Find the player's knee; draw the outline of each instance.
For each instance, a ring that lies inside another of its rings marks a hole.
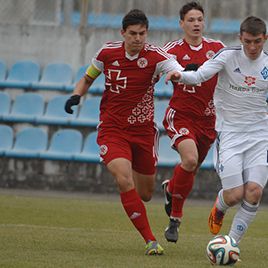
[[[115,177],[116,182],[121,193],[122,192],[126,192],[134,188],[134,183],[131,177],[127,176],[119,176]]]
[[[188,156],[184,159],[183,160],[181,166],[186,170],[192,172],[190,171],[194,171],[197,168],[198,162],[197,158],[194,156]]]
[[[151,200],[153,193],[154,192],[149,190],[147,191],[139,191],[139,195],[141,199],[145,202],[149,202]]]
[[[258,204],[261,199],[263,190],[262,189],[259,185],[255,184],[250,184],[252,185],[247,185],[245,193],[245,199],[250,203],[254,205]]]
[[[244,194],[244,192],[243,187],[239,187],[237,188],[231,189],[224,192],[224,196],[225,202],[227,205],[232,207],[233,206],[239,203],[243,200]]]

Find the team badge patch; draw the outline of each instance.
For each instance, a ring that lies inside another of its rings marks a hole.
[[[215,52],[211,50],[210,50],[208,51],[207,51],[206,55],[207,59],[208,59],[212,58],[215,54]]]
[[[186,128],[182,128],[180,129],[179,130],[179,134],[183,136],[184,135],[188,135],[190,133],[188,129]]]
[[[144,58],[139,58],[137,61],[137,63],[138,67],[143,68],[145,68],[148,64],[148,60],[147,59],[143,57]]]
[[[268,71],[267,66],[266,68],[265,66],[261,72],[262,77],[266,80],[268,77]]]
[[[109,148],[105,145],[101,145],[100,148],[100,155],[105,155],[107,153],[108,149]]]

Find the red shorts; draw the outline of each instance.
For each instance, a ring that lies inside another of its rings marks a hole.
[[[118,158],[124,158],[129,160],[132,164],[132,168],[137,172],[146,175],[150,175],[155,174],[156,170],[157,159],[158,153],[158,144],[159,134],[156,128],[154,134],[148,135],[135,135],[123,130],[115,128],[100,128],[98,133],[97,142],[100,147],[100,155],[106,165],[112,160]]]
[[[213,129],[200,126],[203,124],[197,124],[195,120],[190,117],[186,117],[181,115],[180,113],[169,107],[166,111],[164,121],[163,119],[163,124],[167,132],[167,133],[171,140],[172,147],[177,148],[178,144],[182,141],[186,139],[191,139],[195,141],[198,150],[199,158],[198,162],[201,164],[205,158],[209,150],[217,135],[216,131]]]

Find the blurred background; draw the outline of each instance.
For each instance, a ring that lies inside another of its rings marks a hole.
[[[87,63],[103,42],[121,39],[120,32],[121,22],[123,15],[133,8],[140,8],[148,15],[150,23],[150,31],[148,41],[160,45],[180,37],[180,30],[178,24],[179,8],[188,1],[179,0],[65,0],[0,0],[0,56],[9,66],[16,60],[28,58],[39,61],[42,66],[52,61],[64,61],[76,68]],[[206,27],[206,36],[222,40],[226,45],[240,43],[237,37],[240,22],[248,15],[256,15],[266,20],[268,13],[266,1],[262,0],[199,0],[205,9]]]

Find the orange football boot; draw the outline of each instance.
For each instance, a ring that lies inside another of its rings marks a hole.
[[[221,228],[223,222],[224,214],[224,213],[217,208],[216,205],[218,198],[217,198],[211,211],[208,220],[208,224],[210,231],[213,235],[217,235],[219,232]]]

